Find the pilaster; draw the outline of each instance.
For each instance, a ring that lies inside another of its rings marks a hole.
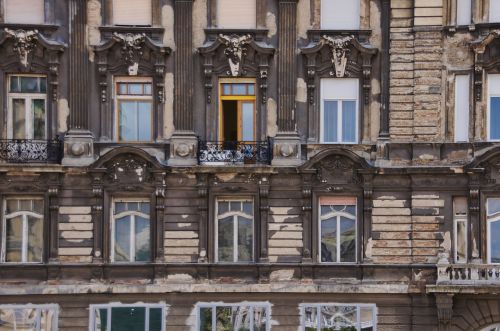
[[[451,321],[453,314],[453,294],[443,293],[436,293],[436,301],[438,320],[438,331],[451,331]]]

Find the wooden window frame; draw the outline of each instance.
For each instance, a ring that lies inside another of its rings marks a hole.
[[[373,331],[377,331],[378,317],[378,309],[376,304],[352,303],[299,303],[300,317],[300,330],[305,331],[305,310],[308,308],[313,308],[317,310],[317,312],[321,312],[321,307],[336,307],[355,306],[357,309],[357,327],[360,327],[360,313],[362,308],[371,308],[373,311]],[[317,322],[318,326],[318,331],[322,330],[321,329],[321,324]],[[317,319],[320,320],[320,314],[317,314]]]
[[[35,195],[33,196],[25,196],[14,195],[3,197],[2,202],[2,209],[1,218],[2,222],[1,227],[1,236],[2,242],[1,246],[0,263],[5,264],[40,264],[44,263],[45,259],[46,251],[46,242],[45,238],[44,233],[41,234],[43,243],[42,248],[41,261],[35,261],[31,262],[27,261],[27,252],[24,251],[27,249],[28,239],[26,226],[27,220],[26,218],[27,214],[36,214],[32,212],[25,211],[15,212],[21,214],[23,219],[22,248],[22,256],[21,261],[13,262],[7,262],[6,259],[7,252],[6,243],[6,232],[7,218],[6,212],[7,200],[37,200],[42,201],[44,208],[43,212],[41,215],[42,225],[42,229],[46,229],[46,210],[45,206],[46,202],[44,197]]]
[[[145,308],[145,331],[149,331],[149,309],[162,309],[162,324],[161,331],[166,331],[166,322],[167,318],[168,306],[163,302],[156,304],[145,303],[137,302],[139,303],[127,304],[118,303],[100,304],[91,304],[89,307],[90,312],[89,315],[89,330],[95,331],[96,310],[101,309],[107,309],[107,330],[111,330],[111,310],[114,308]]]
[[[215,302],[200,302],[196,303],[196,330],[200,330],[201,326],[200,322],[201,318],[200,310],[206,308],[211,308],[212,312],[212,331],[216,331],[216,322],[215,324],[216,316],[215,312],[218,307],[249,307],[253,316],[253,309],[257,307],[260,308],[265,308],[266,312],[266,331],[271,331],[271,305],[267,302],[244,302],[235,303]],[[250,330],[254,330],[253,325],[251,325]],[[251,322],[253,323],[254,319],[252,315]]]

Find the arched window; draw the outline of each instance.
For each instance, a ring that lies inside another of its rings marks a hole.
[[[488,252],[487,257],[488,263],[500,263],[500,240],[497,238],[500,238],[500,198],[491,198],[487,200],[487,239],[488,237],[487,248]]]

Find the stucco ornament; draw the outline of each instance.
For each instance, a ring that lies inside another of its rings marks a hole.
[[[135,34],[129,33],[123,34],[115,32],[113,35],[121,44],[121,51],[124,61],[129,65],[128,72],[130,76],[135,76],[138,74],[139,62],[141,57],[143,53],[142,49],[145,42],[146,35],[143,33],[139,34]]]
[[[333,71],[330,73],[333,77],[334,73],[337,78],[343,78],[345,75],[349,52],[349,46],[354,36],[340,37],[332,37],[324,35],[323,38],[325,42],[330,48],[332,54],[331,63],[332,61]]]
[[[18,30],[11,30],[5,27],[5,32],[9,35],[14,39],[13,51],[19,55],[21,64],[25,67],[28,67],[28,58],[31,52],[36,48],[38,31],[36,30],[28,30],[28,31],[20,29]]]
[[[233,77],[238,77],[241,73],[241,67],[242,59],[245,54],[246,50],[245,45],[249,44],[252,38],[250,35],[238,36],[226,36],[220,33],[219,37],[220,41],[227,47],[224,51],[229,63],[230,72]]]

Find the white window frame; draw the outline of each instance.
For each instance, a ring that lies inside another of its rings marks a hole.
[[[131,304],[124,304],[116,302],[105,304],[91,304],[89,307],[90,312],[89,317],[89,331],[95,331],[96,310],[101,309],[107,309],[107,330],[111,330],[111,308],[145,308],[145,331],[149,331],[149,317],[150,309],[155,309],[162,308],[162,322],[161,331],[166,331],[166,323],[168,310],[168,306],[163,302],[152,304],[139,302]]]
[[[269,302],[252,302],[245,301],[236,303],[214,302],[198,302],[196,305],[196,330],[200,330],[201,326],[200,319],[200,310],[203,308],[212,308],[212,331],[216,331],[216,309],[219,307],[249,307],[252,315],[251,321],[251,325],[250,330],[254,330],[254,320],[253,316],[254,308],[265,308],[266,312],[266,331],[270,331],[271,327],[270,325],[271,319],[271,306]]]
[[[234,264],[241,263],[247,263],[255,261],[255,200],[251,197],[237,197],[235,198],[223,197],[216,198],[215,219],[215,259],[216,263]],[[233,218],[233,243],[234,247],[233,254],[233,261],[231,262],[224,261],[220,262],[218,258],[219,243],[218,232],[219,220],[228,216],[232,214]],[[238,248],[238,216],[252,219],[252,261],[238,261],[238,257],[239,253]],[[254,211],[254,215],[250,215],[239,212],[229,211],[226,213],[218,216],[219,202],[252,202],[252,210]]]
[[[114,198],[112,202],[111,215],[111,243],[110,262],[119,264],[134,263],[145,263],[151,261],[135,261],[135,255],[136,251],[135,242],[135,217],[138,216],[148,219],[150,224],[150,230],[152,226],[151,219],[151,203],[150,199],[144,198]],[[115,261],[115,230],[116,226],[115,224],[117,219],[124,216],[130,216],[130,250],[129,252],[131,260],[127,261]],[[137,211],[126,211],[116,215],[115,214],[116,203],[120,202],[150,203],[150,214],[148,215],[142,213]],[[152,239],[150,234],[150,241]]]
[[[59,311],[59,305],[55,304],[2,304],[0,306],[0,310],[17,309],[37,309],[37,327],[35,331],[58,331]],[[41,330],[41,310],[52,310],[54,315],[54,324],[52,330]]]
[[[12,74],[8,76],[7,94],[8,103],[7,110],[8,108],[7,121],[7,133],[8,139],[14,139],[13,108],[13,99],[21,99],[25,100],[26,113],[25,128],[27,133],[25,139],[34,139],[34,130],[33,126],[34,122],[33,109],[31,110],[32,100],[37,99],[44,99],[45,115],[45,130],[44,135],[46,140],[48,133],[48,111],[47,107],[48,105],[47,101],[48,85],[47,76],[34,74]],[[44,78],[46,79],[46,83],[47,93],[24,93],[10,92],[11,80],[14,77],[21,77]]]
[[[453,236],[454,244],[454,262],[459,264],[463,264],[467,263],[468,241],[468,213],[459,213],[454,210],[453,211],[453,224],[454,238]],[[465,248],[466,256],[465,261],[458,261],[458,224],[462,222],[466,223],[465,224]]]
[[[7,264],[38,264],[43,263],[43,255],[44,253],[42,249],[42,260],[38,261],[28,262],[28,222],[27,217],[31,216],[42,220],[42,225],[45,221],[45,215],[43,214],[40,215],[30,211],[18,211],[11,214],[6,214],[7,200],[38,200],[44,202],[44,199],[41,197],[31,196],[21,197],[14,196],[10,197],[4,197],[2,204],[2,241],[1,258],[0,262]],[[10,219],[17,216],[22,216],[22,260],[19,262],[6,262],[7,247],[6,246],[6,232],[7,218]]]
[[[361,308],[371,308],[373,312],[373,331],[377,331],[377,325],[378,309],[376,304],[352,303],[300,303],[299,306],[301,317],[300,331],[305,331],[305,309],[309,308],[313,308],[317,309],[317,313],[321,311],[321,307],[334,307],[353,306],[357,307],[357,330],[360,331],[361,329],[360,312]],[[318,327],[318,331],[322,330],[321,329],[321,324],[319,320],[317,321]],[[318,320],[320,318],[320,314],[316,314]]]
[[[6,0],[2,0],[2,5],[4,13],[3,14],[4,23],[9,24],[22,24],[26,25],[35,24],[33,25],[42,24],[46,24],[46,15],[45,10],[46,2],[45,0],[41,0],[43,6],[43,10],[42,14],[43,16],[41,20],[37,22],[17,22],[14,20],[8,20],[8,17]]]
[[[330,21],[330,19],[326,17],[324,13],[327,11],[325,3],[329,0],[321,0],[320,9],[320,28],[323,30],[359,30],[361,27],[361,0],[349,0],[357,3],[357,17],[356,24],[351,25],[351,26],[339,24],[335,22],[328,24]]]
[[[152,77],[115,77],[113,86],[114,108],[115,109],[114,114],[115,118],[114,133],[115,141],[125,143],[132,143],[137,142],[141,143],[148,142],[152,142],[154,139],[155,108],[154,95],[154,86]],[[148,101],[151,103],[151,107],[150,140],[144,141],[138,141],[120,140],[120,126],[121,122],[119,105],[120,101]],[[117,87],[119,83],[151,83],[151,95],[120,95]]]
[[[491,199],[500,199],[496,197],[491,197],[486,200],[486,210],[487,230],[487,263],[490,264],[500,265],[500,263],[495,263],[491,262],[491,223],[498,222],[500,222],[500,211],[499,214],[498,212],[496,217],[491,217],[490,219],[489,205],[488,201]]]
[[[488,85],[487,108],[487,140],[493,142],[499,142],[500,138],[494,139],[491,138],[490,126],[491,120],[491,100],[494,96],[500,98],[500,74],[488,74]]]
[[[359,79],[355,78],[321,78],[321,84],[320,121],[320,144],[330,144],[334,145],[343,144],[349,145],[358,144],[359,138],[359,116],[360,112],[359,107]],[[338,101],[337,134],[337,142],[326,142],[324,138],[325,132],[324,126],[325,124],[324,116],[325,106],[325,101]],[[342,119],[343,101],[354,101],[356,113],[355,116],[355,140],[351,142],[342,141]],[[326,97],[327,91],[326,93],[327,86],[325,86],[328,82],[334,80],[342,83],[344,82],[349,83],[350,81],[352,85],[357,87],[354,93],[355,98],[351,97],[342,98],[341,94],[333,97]]]
[[[341,262],[340,259],[340,216],[353,220],[352,216],[348,214],[344,214],[340,212],[332,212],[324,216],[321,215],[321,205],[329,206],[332,204],[321,204],[321,198],[318,199],[318,234],[319,238],[318,243],[318,250],[319,262],[323,264],[353,264],[357,263],[358,256],[357,252],[358,248],[358,215],[357,198],[352,196],[357,202],[353,205],[345,205],[348,206],[355,206],[356,216],[354,217],[355,225],[355,260],[351,262]],[[337,234],[336,257],[337,261],[329,262],[322,262],[321,248],[322,238],[322,220],[330,218],[333,216],[327,216],[332,214],[336,217],[337,225],[336,234]]]

